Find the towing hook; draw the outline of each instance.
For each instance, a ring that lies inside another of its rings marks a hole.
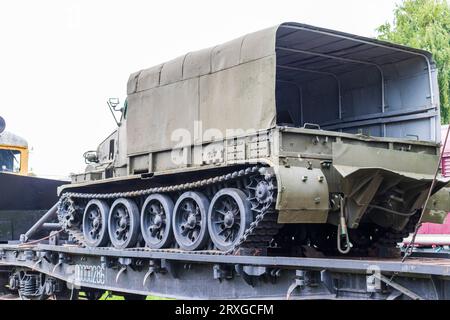
[[[338,225],[337,240],[337,248],[340,253],[345,255],[349,253],[351,249],[351,245],[348,232],[347,224],[345,216],[345,201],[343,197],[341,197],[340,200],[340,221]]]
[[[351,244],[350,242],[348,233],[345,225],[341,226],[341,223],[338,228],[342,230],[337,239],[337,247],[338,251],[342,254],[347,254],[350,252],[351,248]]]

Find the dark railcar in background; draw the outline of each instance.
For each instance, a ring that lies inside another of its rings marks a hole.
[[[29,176],[28,167],[28,144],[26,140],[14,134],[4,131],[4,121],[0,118],[0,163],[0,243],[6,242],[19,239],[20,235],[24,233],[37,221],[41,218],[43,214],[57,202],[57,188],[67,181],[47,179],[38,177]],[[38,232],[35,237],[41,236]]]

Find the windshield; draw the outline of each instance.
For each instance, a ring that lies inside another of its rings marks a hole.
[[[20,172],[21,162],[21,152],[17,150],[0,150],[0,172],[7,172],[18,173]]]

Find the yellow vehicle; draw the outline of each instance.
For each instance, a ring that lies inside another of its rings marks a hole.
[[[0,172],[6,172],[18,174],[23,175],[28,175],[28,162],[29,154],[28,145],[26,141],[18,136],[8,132],[4,132],[0,134]]]

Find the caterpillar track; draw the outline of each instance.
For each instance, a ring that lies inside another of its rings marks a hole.
[[[82,228],[82,221],[87,201],[98,200],[112,202],[118,199],[132,199],[139,204],[147,197],[154,195],[168,194],[174,199],[187,192],[202,192],[210,199],[221,190],[233,187],[244,192],[247,200],[251,206],[252,220],[247,227],[233,243],[232,247],[226,250],[218,251],[210,241],[204,248],[209,250],[198,250],[202,252],[213,252],[223,254],[235,254],[241,249],[251,249],[255,250],[267,248],[275,235],[279,232],[283,225],[277,223],[277,214],[275,210],[276,194],[276,183],[275,176],[270,168],[259,166],[249,167],[249,168],[210,178],[183,184],[126,192],[104,193],[66,193],[62,195],[58,207],[58,220],[61,226],[69,235],[71,241],[83,247],[90,247]],[[169,247],[160,250],[179,250],[179,245],[174,238]],[[131,250],[144,246],[141,238],[135,247],[122,249]]]

